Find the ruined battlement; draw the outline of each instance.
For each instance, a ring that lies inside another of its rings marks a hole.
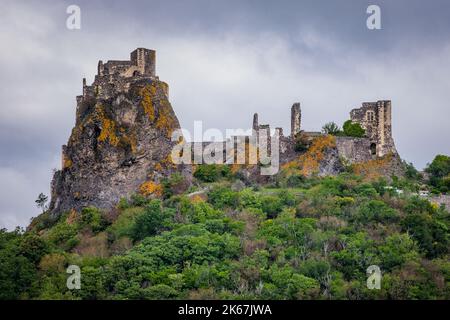
[[[164,94],[168,99],[169,95],[169,88],[168,84],[159,80],[155,73],[156,57],[156,51],[144,48],[138,48],[130,53],[130,60],[110,60],[105,63],[101,60],[98,62],[97,73],[93,82],[91,85],[87,85],[85,77],[82,82],[83,90],[82,95],[76,96],[77,104],[77,122],[92,106],[92,101],[107,100],[115,96],[119,93],[126,94],[133,85],[141,83],[158,82],[158,86],[162,88]]]
[[[367,138],[370,139],[372,152],[376,156],[381,157],[387,154],[392,153],[396,154],[397,153],[392,136],[392,127],[391,104],[391,100],[380,100],[376,102],[363,102],[361,107],[351,110],[350,115],[350,119],[354,122],[358,123],[365,129]]]
[[[144,76],[155,77],[156,51],[144,48],[138,48],[130,53],[130,60],[123,61],[117,60],[111,60],[106,62],[105,64],[100,60],[98,64],[98,71],[97,76],[100,76],[116,74],[120,75],[122,77],[130,77],[140,75]]]
[[[155,73],[156,59],[156,51],[143,48],[138,48],[130,53],[130,60],[110,60],[105,63],[101,60],[98,62],[97,71],[94,81],[91,85],[87,85],[84,77],[83,82],[83,94],[77,97],[77,100],[85,100],[93,97],[107,99],[114,93],[119,92],[127,92],[131,85],[137,81],[148,79],[160,81]],[[168,95],[168,85],[163,83],[167,97]]]

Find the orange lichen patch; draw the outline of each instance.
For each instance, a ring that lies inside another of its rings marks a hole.
[[[140,187],[139,190],[142,195],[147,196],[153,195],[158,197],[162,196],[163,192],[163,188],[161,185],[151,181],[146,181],[148,182],[144,182]]]
[[[236,174],[242,167],[243,169],[243,166],[235,163],[234,163],[230,165],[230,169],[232,174]]]
[[[190,198],[190,199],[192,203],[196,203],[205,202],[207,199],[206,194],[196,194],[191,197]]]
[[[148,84],[146,85],[141,89],[140,89],[139,93],[142,98],[141,103],[142,109],[143,107],[144,111],[148,116],[150,121],[153,122],[155,119],[155,112],[153,103],[153,99],[156,95],[157,89],[155,86],[154,81],[152,84]]]
[[[162,171],[163,169],[162,165],[159,163],[158,162],[155,166],[155,170],[158,171]]]
[[[336,146],[336,141],[334,136],[330,135],[320,136],[315,138],[312,143],[308,150],[297,159],[282,165],[282,169],[287,173],[293,174],[293,173],[302,175],[307,176],[313,175],[319,171],[320,162],[323,160],[325,151]]]
[[[170,154],[160,162],[160,165],[165,168],[176,168],[176,164],[174,163],[172,159],[171,154]]]
[[[129,147],[132,153],[135,154],[137,151],[137,139],[135,134],[133,133],[128,135],[124,133],[123,134],[120,138],[119,145],[125,148]]]
[[[102,142],[109,141],[110,145],[117,146],[119,142],[119,139],[116,134],[115,129],[116,131],[116,127],[115,122],[107,118],[103,118],[102,121],[102,129],[97,141]]]
[[[69,158],[64,158],[63,165],[63,169],[70,168],[73,164],[72,160]]]
[[[119,144],[119,139],[116,134],[116,123],[112,120],[107,117],[103,106],[99,104],[100,105],[96,105],[95,118],[101,122],[101,131],[99,136],[98,139],[99,142],[103,142],[108,141],[111,145],[116,146]]]
[[[393,155],[391,154],[386,155],[386,156],[371,160],[364,162],[353,164],[352,167],[353,172],[357,175],[363,176],[365,180],[376,180],[386,174],[386,170],[389,169]]]
[[[171,137],[172,133],[175,129],[176,123],[172,109],[168,101],[166,100],[161,100],[160,102],[158,118],[156,122],[156,128],[157,128],[165,132],[167,137]]]
[[[66,223],[69,224],[69,225],[74,223],[78,220],[78,216],[76,211],[72,209],[66,219]]]

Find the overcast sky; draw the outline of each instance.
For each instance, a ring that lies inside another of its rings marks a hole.
[[[30,218],[39,214],[34,202],[40,192],[48,193],[53,168],[60,168],[61,145],[66,143],[75,120],[76,95],[81,94],[83,76],[91,83],[95,74],[98,60],[128,59],[131,51],[140,46],[157,50],[157,74],[170,85],[170,100],[183,127],[192,130],[194,120],[203,120],[203,128],[250,128],[253,112],[258,112],[260,122],[283,127],[287,134],[290,130],[290,106],[297,101],[302,102],[302,125],[305,130],[319,130],[325,122],[332,121],[342,124],[349,116],[349,111],[363,102],[390,98],[393,108],[393,134],[399,154],[421,170],[438,153],[450,154],[450,77],[450,2],[445,0],[423,1],[342,1],[211,1],[34,1],[1,0],[0,16],[0,227],[26,226]],[[66,29],[66,7],[76,3],[81,9],[81,30]],[[367,8],[371,3],[381,7],[381,30],[368,30],[366,26]]]

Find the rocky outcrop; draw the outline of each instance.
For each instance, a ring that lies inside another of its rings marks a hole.
[[[159,183],[161,178],[168,175],[176,169],[170,160],[170,153],[172,149],[171,135],[180,125],[168,99],[168,86],[151,73],[154,69],[149,68],[150,74],[134,72],[131,76],[127,68],[133,68],[133,64],[122,64],[126,67],[112,74],[105,68],[108,64],[103,65],[92,86],[84,86],[83,95],[77,98],[77,119],[67,145],[63,147],[62,170],[56,172],[52,182],[52,198],[49,210],[55,214],[64,211],[92,205],[101,208],[110,208],[121,198],[140,190],[148,195],[160,193],[162,189]]]
[[[139,48],[130,53],[130,60],[99,62],[94,82],[88,86],[83,78],[83,94],[77,97],[76,122],[68,142],[62,149],[62,169],[56,172],[52,181],[52,197],[49,212],[56,214],[73,209],[78,210],[88,205],[106,209],[111,208],[123,197],[127,197],[138,191],[146,196],[162,196],[161,180],[176,171],[181,172],[190,184],[192,165],[177,166],[172,163],[170,155],[175,144],[171,139],[172,132],[181,127],[169,101],[169,86],[155,75],[156,51]],[[299,102],[291,107],[291,134],[285,137],[281,128],[274,129],[279,139],[279,162],[282,173],[306,176],[318,176],[337,175],[352,164],[355,173],[371,178],[383,176],[402,175],[403,167],[394,145],[391,132],[391,101],[379,101],[375,103],[363,103],[362,108],[352,110],[350,119],[361,124],[366,130],[365,138],[337,137],[325,135],[319,132],[302,132],[301,127],[301,111]],[[233,164],[231,171],[246,184],[271,182],[274,178],[269,175],[260,175],[262,165],[253,163]],[[254,134],[266,132],[270,136],[270,125],[258,123],[258,113],[253,118]],[[225,142],[215,142],[222,144],[224,161],[228,156]],[[249,137],[236,136],[233,141],[247,141]],[[273,151],[270,137],[267,152],[272,155]],[[210,143],[200,141],[201,148]],[[244,146],[250,150],[250,144]]]

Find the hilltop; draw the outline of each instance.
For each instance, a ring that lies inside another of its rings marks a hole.
[[[321,132],[303,132],[300,103],[291,106],[291,134],[285,135],[280,127],[271,132],[269,124],[260,124],[258,113],[253,116],[252,134],[217,142],[185,142],[182,136],[172,139],[181,126],[169,101],[169,86],[155,75],[156,54],[153,50],[139,48],[131,53],[130,60],[99,62],[97,75],[90,86],[83,79],[83,94],[77,97],[76,123],[67,144],[62,147],[62,168],[54,174],[50,206],[46,208],[46,197],[41,194],[37,202],[44,212],[33,220],[26,230],[0,231],[0,299],[450,299],[450,212],[450,157],[438,154],[422,174],[399,157],[392,135],[391,102],[387,100],[364,103],[350,112],[350,118],[341,128],[334,123],[325,124]],[[69,289],[66,284],[68,266],[78,266],[81,271],[81,289]],[[367,284],[369,270],[374,268],[381,271],[381,289],[370,289]],[[268,150],[256,148],[262,137],[268,138]],[[202,163],[208,156],[224,161],[212,164]],[[198,148],[201,152],[199,158],[189,152]],[[173,160],[177,156],[186,160],[180,164]]]

